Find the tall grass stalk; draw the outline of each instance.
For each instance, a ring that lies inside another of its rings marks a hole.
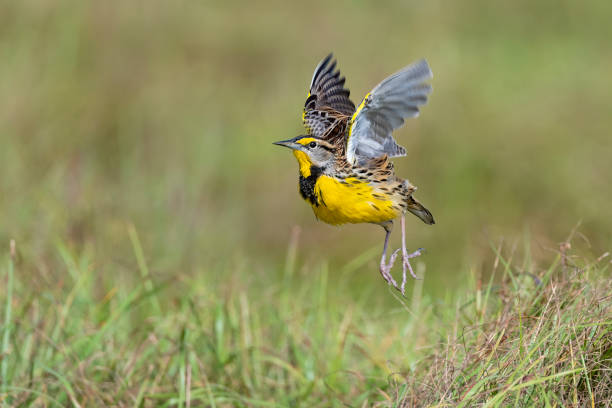
[[[15,240],[10,240],[10,252],[8,261],[7,274],[6,299],[4,318],[4,326],[2,344],[0,351],[1,364],[0,367],[0,375],[2,386],[1,395],[6,395],[10,381],[8,374],[8,367],[10,359],[9,353],[11,353],[9,341],[11,335],[12,323],[12,300],[13,290],[14,268],[14,262],[16,255],[16,249]],[[7,396],[6,402],[11,403]]]

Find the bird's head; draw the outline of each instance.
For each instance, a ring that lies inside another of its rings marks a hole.
[[[293,150],[294,155],[298,161],[301,174],[306,177],[310,175],[310,169],[313,165],[323,170],[333,165],[335,158],[337,147],[327,141],[307,135],[302,135],[294,138],[282,141],[276,142],[274,144],[287,147]]]

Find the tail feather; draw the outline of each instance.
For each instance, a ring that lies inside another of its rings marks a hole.
[[[435,223],[433,216],[429,210],[427,209],[419,202],[411,196],[407,201],[407,208],[409,212],[410,212],[419,218],[425,223],[430,225]]]

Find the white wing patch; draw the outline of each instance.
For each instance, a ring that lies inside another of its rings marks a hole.
[[[346,153],[348,162],[352,164],[361,163],[386,154],[390,157],[404,156],[407,152],[404,148],[398,145],[393,138],[392,132],[403,125],[405,119],[418,116],[420,106],[425,104],[432,89],[430,85],[424,82],[434,77],[426,61],[421,60],[388,77],[367,94],[352,116],[348,136],[347,152]]]

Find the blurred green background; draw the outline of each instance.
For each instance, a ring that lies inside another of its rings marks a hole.
[[[140,279],[127,230],[132,223],[138,231],[154,281],[169,282],[181,274],[222,282],[231,274],[249,285],[278,281],[292,227],[302,226],[298,256],[303,267],[329,261],[330,278],[357,255],[365,261],[355,269],[353,291],[372,290],[383,296],[388,290],[376,270],[384,232],[375,225],[329,226],[318,222],[297,193],[297,164],[289,152],[270,143],[303,133],[300,114],[314,66],[332,50],[356,102],[385,76],[420,58],[427,58],[434,73],[432,98],[417,120],[410,120],[395,136],[409,151],[407,158],[396,160],[396,171],[419,187],[417,197],[432,211],[438,224],[430,228],[413,217],[408,224],[409,248],[427,247],[425,290],[447,292],[473,267],[477,268],[490,257],[489,243],[529,235],[545,250],[556,246],[580,220],[580,232],[590,240],[584,249],[598,255],[612,244],[612,152],[610,91],[612,87],[610,1],[474,1],[468,2],[416,1],[262,2],[212,1],[94,2],[27,0],[0,4],[0,244],[16,238],[21,254],[37,261],[28,267],[35,288],[39,280],[53,281],[57,242],[94,254],[97,274],[105,289],[120,282]],[[393,246],[400,242],[397,229]]]

